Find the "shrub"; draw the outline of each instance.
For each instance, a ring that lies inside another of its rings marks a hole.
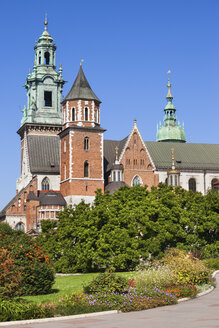
[[[90,293],[101,292],[116,292],[120,293],[124,291],[128,286],[128,282],[129,282],[128,278],[123,277],[115,274],[115,273],[106,272],[100,274],[93,279],[88,285],[84,287],[84,292],[90,294]]]
[[[208,283],[210,279],[210,270],[205,266],[203,262],[195,258],[191,255],[187,255],[185,251],[174,249],[169,249],[161,260],[158,261],[158,263],[164,265],[162,266],[169,268],[173,272],[174,276],[174,284],[201,284]]]
[[[12,257],[11,253],[4,248],[3,248],[1,249],[0,250],[0,298],[9,299],[13,297],[19,296],[21,293],[20,287],[21,285],[21,273],[15,267],[14,260]]]
[[[109,309],[117,309],[123,311],[123,312],[136,311],[147,309],[163,305],[174,304],[176,303],[176,298],[175,294],[172,294],[164,291],[157,288],[149,289],[140,288],[138,289],[131,289],[124,293],[117,293],[113,292],[109,293],[110,292],[104,293],[95,293],[86,297],[86,301],[92,306],[102,305]]]
[[[12,301],[0,300],[0,322],[4,321],[23,320],[30,319],[43,318],[52,317],[54,314],[54,306],[53,306],[49,304],[42,305],[41,303],[40,305],[34,304],[27,304],[23,303],[23,300],[17,301]]]
[[[169,285],[166,291],[167,292],[173,294],[175,294],[177,298],[179,298],[192,297],[192,298],[196,296],[198,292],[198,289],[193,285],[176,285],[172,284],[170,285]]]
[[[20,231],[16,231],[8,228],[6,225],[0,224],[1,229],[0,240],[0,249],[5,248],[10,253],[13,260],[14,267],[17,272],[19,271],[21,276],[21,282],[20,286],[22,295],[30,294],[32,295],[41,294],[49,293],[54,282],[54,273],[52,268],[48,257],[32,238],[24,233]]]
[[[168,267],[164,267],[160,266],[161,267],[155,267],[145,271],[141,271],[137,272],[135,276],[136,286],[138,288],[159,287],[159,288],[167,286],[173,282],[174,276],[173,272]]]
[[[203,260],[204,263],[208,268],[216,270],[219,270],[219,257],[215,258],[212,258]]]

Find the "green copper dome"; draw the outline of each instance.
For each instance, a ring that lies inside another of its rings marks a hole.
[[[168,91],[166,98],[168,103],[167,104],[164,110],[165,114],[163,127],[160,122],[160,127],[157,127],[157,134],[156,141],[161,142],[159,141],[168,142],[186,142],[184,127],[185,126],[181,127],[179,120],[177,124],[176,113],[176,109],[172,103],[173,97],[170,90],[171,86],[171,85],[168,78],[168,85],[167,83]]]

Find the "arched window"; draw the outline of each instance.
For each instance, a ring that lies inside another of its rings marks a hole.
[[[86,137],[84,139],[84,150],[87,151],[89,150],[89,139],[90,138]]]
[[[49,179],[46,177],[45,177],[42,182],[42,190],[49,190]]]
[[[216,189],[214,185],[214,183],[218,181],[219,180],[215,178],[213,179],[212,179],[211,183],[211,187],[212,189]]]
[[[84,120],[87,121],[88,121],[89,109],[86,107],[85,106],[84,113]]]
[[[132,186],[135,186],[141,184],[141,180],[139,176],[135,176],[132,182]]]
[[[196,180],[194,178],[190,178],[188,183],[189,185],[189,190],[194,191],[192,192],[196,192]]]
[[[45,52],[44,57],[44,64],[49,65],[50,61],[50,56],[49,52]]]
[[[24,224],[21,222],[19,222],[15,227],[16,230],[19,230],[24,231],[25,229]]]
[[[75,108],[72,108],[71,112],[72,110],[72,121],[75,121]]]
[[[85,161],[84,166],[84,177],[87,178],[89,177],[89,165],[88,161]]]

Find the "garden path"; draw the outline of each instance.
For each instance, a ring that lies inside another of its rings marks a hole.
[[[168,306],[137,312],[124,313],[103,315],[99,316],[76,319],[73,319],[49,322],[24,324],[19,325],[17,321],[16,328],[93,328],[219,328],[219,274],[216,275],[217,283],[217,287],[210,293],[204,296],[174,305]]]

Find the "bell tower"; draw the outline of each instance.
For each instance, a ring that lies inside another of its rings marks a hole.
[[[24,107],[23,112],[23,116],[21,122],[21,127],[26,123],[48,124],[61,125],[62,123],[62,113],[61,106],[63,85],[65,83],[62,77],[62,68],[60,67],[57,73],[55,64],[56,56],[56,46],[47,29],[48,23],[46,18],[44,23],[45,27],[43,32],[38,41],[35,41],[35,57],[33,71],[30,70],[26,80],[25,87],[27,91],[27,106]]]
[[[44,30],[42,34],[36,42],[34,48],[35,54],[34,63],[32,72],[30,69],[26,81],[25,86],[27,94],[27,104],[22,111],[23,115],[20,128],[17,133],[21,136],[21,175],[17,182],[17,190],[18,192],[27,185],[36,174],[38,175],[38,189],[41,189],[41,179],[46,175],[59,174],[61,168],[57,165],[59,155],[54,149],[58,148],[59,140],[58,134],[62,129],[62,93],[64,82],[62,75],[62,68],[61,65],[57,73],[55,64],[56,58],[56,46],[48,31],[47,16],[44,23]],[[57,190],[58,182],[58,176],[55,178],[50,178],[56,181],[55,185],[50,185],[53,189]],[[34,146],[34,152],[32,151]],[[41,159],[39,155],[41,153]]]
[[[93,92],[85,76],[81,64],[80,65],[79,72],[71,89],[63,101],[63,131],[59,134],[61,139],[61,192],[68,204],[74,204],[79,202],[83,199],[87,202],[92,202],[95,197],[95,192],[98,188],[104,191],[103,148],[103,135],[104,129],[100,127],[100,100]]]

